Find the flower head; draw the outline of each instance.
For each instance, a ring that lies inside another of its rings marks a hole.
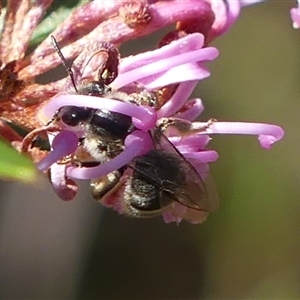
[[[140,212],[132,208],[133,204],[128,199],[134,198],[135,194],[133,178],[138,178],[144,171],[138,167],[150,158],[159,164],[162,154],[156,154],[161,150],[172,153],[171,157],[176,154],[179,158],[174,158],[174,163],[178,163],[182,170],[189,169],[195,171],[184,171],[186,186],[182,186],[174,179],[176,192],[170,192],[174,197],[178,197],[178,201],[170,201],[158,211],[162,214],[166,222],[180,222],[183,218],[195,223],[204,222],[209,212],[217,207],[217,201],[207,189],[206,180],[209,170],[208,163],[215,161],[218,157],[217,151],[207,149],[211,134],[249,134],[258,135],[260,143],[264,148],[269,148],[276,141],[282,138],[283,132],[281,128],[273,125],[249,123],[220,122],[213,120],[206,122],[194,122],[203,109],[201,99],[188,100],[197,82],[209,76],[209,72],[203,63],[217,58],[218,52],[214,47],[203,47],[204,37],[198,33],[194,33],[175,41],[156,50],[140,54],[123,59],[120,63],[118,75],[110,85],[112,91],[106,94],[97,96],[81,95],[67,95],[61,94],[53,98],[40,109],[39,116],[43,119],[49,119],[58,112],[71,107],[81,108],[85,112],[92,108],[93,115],[99,111],[107,111],[128,116],[132,119],[133,128],[126,133],[120,149],[111,156],[100,157],[97,166],[76,165],[72,160],[64,164],[66,174],[61,178],[55,176],[61,183],[65,178],[82,179],[92,179],[94,187],[98,189],[100,184],[101,202],[105,205],[113,208],[121,213],[139,216]],[[89,144],[84,142],[77,148],[78,139],[89,139],[91,134],[95,136],[95,131],[90,127],[74,125],[68,121],[59,125],[65,129],[56,135],[52,143],[52,152],[37,165],[41,171],[47,170],[51,165],[51,174],[55,174],[55,170],[58,161],[71,153],[81,157],[82,151],[87,153],[95,159]],[[153,106],[149,102],[145,105],[134,102],[127,92],[133,88],[136,93],[142,85],[143,89],[138,94],[145,90],[149,93],[156,93],[165,87],[173,87],[170,97],[166,99],[160,99],[156,96],[157,103]],[[185,188],[192,181],[190,188],[195,193],[204,193],[195,198]],[[110,185],[108,191],[103,192],[103,185],[108,181]],[[124,93],[130,98],[120,99],[118,93]],[[161,170],[152,164],[152,167],[158,175]],[[163,185],[158,186],[166,193],[167,188]],[[104,137],[99,132],[98,141]],[[105,124],[96,122],[101,127]],[[59,188],[59,194],[63,194]],[[147,179],[151,177],[146,174]],[[157,153],[153,153],[153,148]],[[69,142],[65,143],[66,138]]]
[[[207,46],[210,41],[227,31],[239,15],[240,7],[248,1],[201,0],[139,1],[92,1],[74,10],[67,19],[58,26],[52,34],[27,55],[27,50],[31,35],[52,1],[48,0],[31,1],[24,0],[17,4],[8,0],[2,39],[0,43],[2,67],[0,73],[1,102],[0,115],[3,119],[31,130],[22,142],[21,150],[31,154],[39,170],[49,172],[52,184],[59,197],[65,200],[73,200],[77,190],[75,179],[91,179],[93,195],[105,205],[111,207],[120,213],[143,217],[161,214],[166,222],[180,222],[182,218],[195,223],[203,222],[210,211],[216,209],[217,201],[207,185],[209,169],[208,164],[218,158],[217,151],[207,149],[211,134],[220,133],[251,134],[258,135],[262,146],[268,148],[283,136],[282,128],[272,125],[210,121],[201,123],[194,121],[204,109],[200,98],[188,100],[197,83],[210,75],[205,63],[218,57],[217,48]],[[157,49],[119,60],[119,55],[115,45],[150,33],[174,23],[176,28],[164,36]],[[45,84],[36,84],[36,77],[56,67],[62,60],[71,77]],[[47,136],[52,151],[36,151],[39,147],[31,147],[37,134]],[[2,129],[11,142],[20,141],[20,137]],[[75,58],[72,69],[68,68],[66,60]]]

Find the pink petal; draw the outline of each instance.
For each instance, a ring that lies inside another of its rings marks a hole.
[[[290,11],[290,15],[293,23],[293,28],[298,29],[300,28],[300,7],[296,8],[292,8]]]
[[[211,4],[212,9],[215,14],[215,20],[212,26],[211,33],[210,31],[211,39],[221,35],[222,34],[223,34],[227,31],[237,18],[239,14],[240,10],[240,1],[238,0],[231,0],[227,1],[219,0],[208,0]]]
[[[185,105],[183,106],[181,110],[175,117],[178,118],[184,119],[189,121],[193,121],[201,114],[204,109],[201,99],[197,98],[196,99],[192,99],[187,101]]]
[[[168,58],[175,56],[175,55],[187,53],[191,51],[201,49],[204,43],[204,36],[199,33],[193,33],[160,48],[142,53],[132,56],[127,57],[122,60],[119,67],[119,73],[125,73],[129,71],[133,70],[145,65]]]
[[[65,173],[66,167],[65,165],[55,163],[51,166],[50,173],[50,179],[53,187],[55,191],[59,198],[66,201],[72,200],[76,195],[78,190],[78,187],[74,181],[66,177]]]
[[[272,144],[280,140],[284,136],[284,132],[282,128],[278,126],[274,125],[259,123],[230,122],[216,122],[212,121],[211,125],[207,123],[194,122],[191,129],[201,129],[206,124],[207,128],[203,134],[239,134],[254,135],[258,135],[260,144],[263,148],[268,149],[272,146]]]
[[[147,77],[139,79],[138,82],[144,86],[147,90],[151,90],[158,89],[162,87],[176,83],[183,83],[189,81],[202,80],[210,76],[209,70],[200,63],[189,63],[178,66],[174,67],[164,72]]]
[[[63,106],[69,106],[88,107],[96,109],[104,109],[115,112],[127,115],[133,117],[133,121],[135,126],[139,129],[146,131],[154,127],[157,119],[156,114],[154,109],[150,107],[138,106],[134,104],[122,102],[117,100],[91,96],[81,95],[60,95],[53,98],[40,109],[38,116],[40,120],[49,119]]]
[[[158,118],[167,117],[171,116],[177,112],[184,104],[193,91],[198,82],[196,81],[192,81],[194,82],[185,82],[180,84],[177,88],[175,92],[172,96],[157,112],[157,114]]]
[[[54,138],[52,144],[52,149],[47,156],[42,159],[37,165],[37,167],[40,171],[44,171],[48,169],[51,165],[55,163],[59,160],[66,156],[75,152],[77,148],[78,144],[78,138],[73,132],[67,131],[60,131]]]
[[[127,85],[134,82],[139,81],[143,78],[166,71],[174,67],[185,64],[195,62],[206,60],[211,60],[215,59],[218,55],[218,50],[212,47],[208,47],[210,48],[205,48],[180,54],[157,61],[140,67],[132,70],[125,73],[120,73],[120,74],[113,83],[112,86],[117,89]]]

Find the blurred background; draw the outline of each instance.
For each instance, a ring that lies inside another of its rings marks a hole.
[[[143,220],[126,218],[93,202],[88,194],[88,183],[84,183],[76,200],[69,202],[64,202],[58,199],[47,182],[42,180],[34,187],[12,182],[1,182],[0,199],[0,299],[300,299],[300,161],[299,157],[300,141],[300,31],[293,30],[289,16],[289,9],[296,5],[295,1],[274,1],[244,8],[240,18],[227,34],[212,44],[220,50],[219,58],[208,65],[212,74],[210,78],[200,83],[194,95],[202,98],[206,110],[201,116],[202,120],[254,121],[278,124],[283,127],[286,133],[285,138],[270,150],[265,150],[260,147],[256,137],[242,136],[214,135],[210,147],[218,151],[221,158],[210,166],[221,200],[220,209],[213,213],[203,225],[193,225],[183,222],[178,226],[164,223],[161,218]],[[162,34],[158,34],[151,40],[132,42],[123,48],[123,53],[130,53],[152,48]]]

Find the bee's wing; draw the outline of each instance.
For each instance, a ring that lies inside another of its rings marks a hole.
[[[185,179],[182,185],[175,187],[173,193],[174,193],[174,197],[178,202],[187,207],[190,208],[203,211],[212,211],[217,209],[219,203],[217,193],[214,187],[212,178],[208,175],[204,182],[201,177],[195,168],[177,149],[169,140],[164,134],[161,129],[158,127],[152,131],[153,141],[156,149],[160,149],[168,152],[174,154],[171,156],[176,157],[177,162],[180,166],[180,170],[184,175]]]

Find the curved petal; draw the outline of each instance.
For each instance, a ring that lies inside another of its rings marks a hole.
[[[40,171],[44,171],[48,169],[51,165],[55,163],[59,160],[66,156],[75,152],[77,148],[78,144],[78,138],[73,132],[67,131],[60,131],[54,138],[52,144],[52,151],[50,151],[48,155],[41,160],[37,165],[37,167]]]
[[[111,99],[92,96],[82,95],[60,95],[53,98],[47,103],[42,107],[38,113],[38,117],[41,121],[48,120],[63,106],[69,106],[88,107],[96,109],[105,109],[130,116],[134,118],[133,121],[134,125],[139,129],[146,131],[151,129],[155,126],[157,119],[156,113],[154,109],[150,107],[140,106],[133,104]]]
[[[155,62],[150,63],[124,73],[120,73],[120,74],[111,85],[115,88],[118,89],[129,84],[135,82],[139,82],[143,78],[163,72],[167,71],[172,68],[189,63],[211,60],[215,59],[218,55],[218,49],[211,47],[207,47],[209,48],[205,48],[176,55],[166,58],[160,60]]]
[[[185,82],[180,84],[177,88],[175,92],[172,96],[157,112],[157,114],[158,118],[167,117],[168,117],[176,113],[184,104],[193,91],[198,82],[196,81],[192,81],[194,82]]]
[[[204,107],[200,98],[195,98],[197,99],[192,99],[187,101],[185,105],[182,107],[181,111],[176,114],[175,117],[190,121],[194,121],[200,115],[204,109]]]
[[[232,122],[220,122],[212,121],[211,124],[198,122],[194,122],[191,128],[194,129],[203,129],[203,126],[207,126],[206,130],[201,134],[239,134],[254,135],[258,135],[259,140],[260,144],[263,148],[268,149],[272,146],[272,144],[280,140],[284,136],[284,132],[282,128],[278,126],[274,125],[259,123]]]
[[[78,190],[78,186],[77,185],[72,179],[66,178],[65,172],[66,170],[66,165],[62,165],[56,163],[51,166],[50,171],[50,180],[55,191],[59,198],[63,199],[61,200],[67,201],[72,200],[76,195]]]
[[[204,44],[204,36],[199,33],[194,33],[186,36],[178,40],[176,40],[169,44],[155,50],[142,53],[132,56],[127,57],[121,60],[119,67],[119,73],[125,73],[132,70],[151,63],[183,53],[186,53],[195,50],[201,49]]]

